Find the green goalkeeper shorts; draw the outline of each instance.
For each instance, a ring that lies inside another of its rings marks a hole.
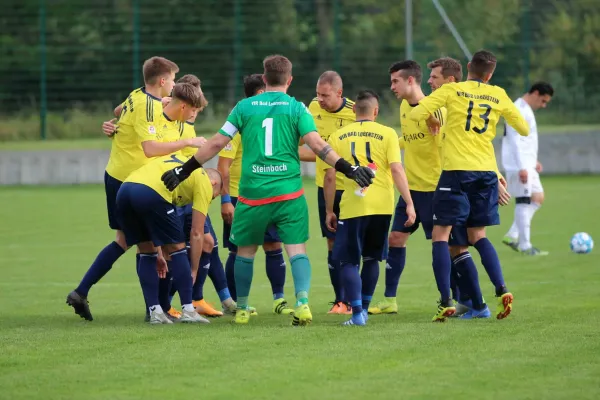
[[[303,195],[295,199],[276,202],[264,205],[252,206],[238,202],[235,208],[233,222],[231,230],[230,241],[239,247],[254,245],[263,245],[265,232],[270,225],[274,225],[281,239],[284,244],[303,244],[309,239],[309,221],[308,208],[306,199]]]

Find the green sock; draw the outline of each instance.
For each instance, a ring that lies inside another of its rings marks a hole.
[[[235,259],[234,270],[234,275],[237,293],[237,304],[239,308],[246,309],[248,308],[248,298],[253,276],[253,264],[254,260],[237,255]]]
[[[308,292],[310,288],[311,272],[311,266],[308,257],[304,254],[298,254],[290,259],[292,273],[297,301],[296,306],[308,303]]]

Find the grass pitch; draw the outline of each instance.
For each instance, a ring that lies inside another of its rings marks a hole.
[[[502,210],[502,225],[488,231],[499,252],[508,286],[515,296],[514,311],[507,320],[462,321],[434,324],[430,322],[438,295],[432,274],[430,245],[419,231],[409,242],[407,264],[399,289],[400,314],[393,316],[373,316],[365,328],[338,326],[345,318],[325,315],[332,296],[326,264],[326,246],[320,234],[316,210],[316,191],[312,182],[306,181],[308,201],[312,208],[308,251],[314,271],[310,302],[315,320],[310,328],[291,328],[289,318],[271,314],[270,289],[264,271],[264,257],[259,251],[250,302],[260,311],[247,327],[233,326],[226,316],[206,326],[149,326],[143,323],[144,306],[134,266],[134,251],[123,256],[100,284],[92,289],[89,297],[95,322],[84,322],[64,303],[67,293],[74,288],[100,249],[114,238],[106,223],[103,188],[99,186],[50,187],[13,187],[0,189],[1,212],[0,233],[0,399],[169,399],[182,398],[221,399],[457,399],[596,399],[600,397],[600,317],[597,312],[600,281],[600,248],[588,255],[571,254],[568,247],[571,234],[585,230],[600,242],[599,213],[600,177],[543,177],[548,201],[533,219],[533,244],[551,252],[546,258],[525,258],[499,243],[512,218],[512,207]],[[493,305],[493,289],[482,267],[479,272],[486,299]],[[220,236],[219,204],[214,203],[210,212]],[[209,301],[219,303],[209,279],[204,290]],[[292,276],[288,268],[286,299],[293,300]],[[376,299],[383,295],[384,269],[382,265]]]

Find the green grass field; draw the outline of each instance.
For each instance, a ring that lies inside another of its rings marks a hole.
[[[583,230],[600,240],[597,198],[600,194],[600,177],[550,177],[543,179],[548,201],[534,218],[533,243],[551,254],[544,258],[525,258],[499,243],[511,220],[512,207],[502,210],[502,225],[488,231],[498,250],[508,285],[515,296],[514,311],[507,320],[429,322],[436,306],[437,293],[431,267],[430,245],[419,232],[409,243],[407,265],[399,288],[399,315],[372,317],[365,328],[338,326],[345,318],[325,315],[332,296],[326,264],[326,247],[320,236],[316,210],[311,213],[311,238],[307,247],[314,271],[311,298],[314,320],[309,328],[291,328],[289,318],[272,315],[270,289],[265,276],[263,255],[257,258],[251,301],[261,314],[244,327],[233,326],[227,316],[202,326],[149,326],[143,323],[144,306],[134,266],[134,251],[124,255],[102,282],[92,289],[89,297],[95,320],[89,324],[77,317],[65,303],[65,296],[74,288],[100,249],[114,237],[106,222],[103,187],[99,186],[9,187],[0,191],[3,212],[0,227],[0,307],[0,399],[169,399],[186,398],[219,399],[488,399],[596,399],[600,398],[600,317],[597,312],[600,281],[600,250],[586,256],[569,253],[570,235]],[[481,285],[490,304],[494,293],[485,272],[480,268]],[[316,205],[315,187],[307,181],[308,204]],[[219,204],[212,204],[211,214],[220,233]],[[207,279],[207,300],[219,302]],[[376,297],[383,296],[384,269],[383,265]],[[288,269],[286,296],[292,301],[291,274]]]

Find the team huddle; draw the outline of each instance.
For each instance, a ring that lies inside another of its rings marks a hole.
[[[131,246],[137,246],[136,267],[145,303],[146,321],[152,324],[209,323],[207,318],[233,314],[235,323],[246,324],[259,312],[248,303],[258,245],[265,251],[267,273],[273,293],[273,313],[292,316],[292,326],[305,326],[313,320],[308,302],[311,280],[311,264],[306,252],[309,213],[301,178],[300,161],[315,162],[321,232],[328,246],[327,263],[335,297],[329,313],[350,315],[344,325],[366,325],[370,315],[398,313],[396,294],[405,264],[407,239],[421,226],[432,243],[433,270],[440,297],[433,321],[444,322],[448,317],[505,319],[512,310],[513,296],[505,284],[498,255],[486,235],[486,227],[499,224],[498,206],[508,204],[511,194],[517,198],[515,221],[504,242],[515,250],[531,255],[547,254],[530,245],[530,221],[543,199],[537,159],[537,130],[532,110],[546,106],[554,92],[548,83],[538,83],[515,105],[502,88],[488,84],[496,67],[496,57],[488,51],[478,51],[468,65],[467,81],[463,81],[460,62],[447,57],[429,63],[431,95],[425,96],[421,90],[422,72],[420,65],[411,60],[394,63],[389,70],[392,90],[400,101],[401,137],[391,128],[376,122],[379,111],[379,96],[371,90],[360,91],[354,101],[344,97],[341,75],[333,71],[323,72],[316,85],[317,96],[308,107],[286,93],[292,81],[292,63],[280,54],[263,59],[264,72],[244,78],[245,99],[239,101],[218,133],[208,140],[196,136],[193,126],[196,116],[208,105],[196,75],[185,75],[176,82],[177,64],[158,56],[143,63],[144,87],[133,91],[115,110],[116,119],[104,123],[103,130],[112,139],[112,147],[104,178],[109,224],[117,232],[115,240],[100,252],[76,289],[67,295],[67,303],[83,318],[93,321],[87,293]],[[218,241],[207,213],[212,200],[220,195],[224,244],[230,252],[224,269],[218,255]],[[495,289],[496,309],[492,314],[482,295],[477,270],[468,248],[474,246]],[[492,143],[500,117],[506,120],[505,137],[510,138],[510,149],[502,153],[510,194],[498,169]],[[289,257],[296,301],[289,305],[284,296],[286,272],[283,247]],[[204,300],[202,287],[209,276],[223,306],[221,312]],[[386,268],[384,300],[371,304],[379,277],[379,262],[385,260]],[[519,137],[527,135],[535,131],[535,145],[519,143]],[[218,169],[205,168],[201,165],[218,155]],[[181,300],[181,312],[170,305],[176,292]],[[400,192],[400,200],[394,206],[394,187]]]

